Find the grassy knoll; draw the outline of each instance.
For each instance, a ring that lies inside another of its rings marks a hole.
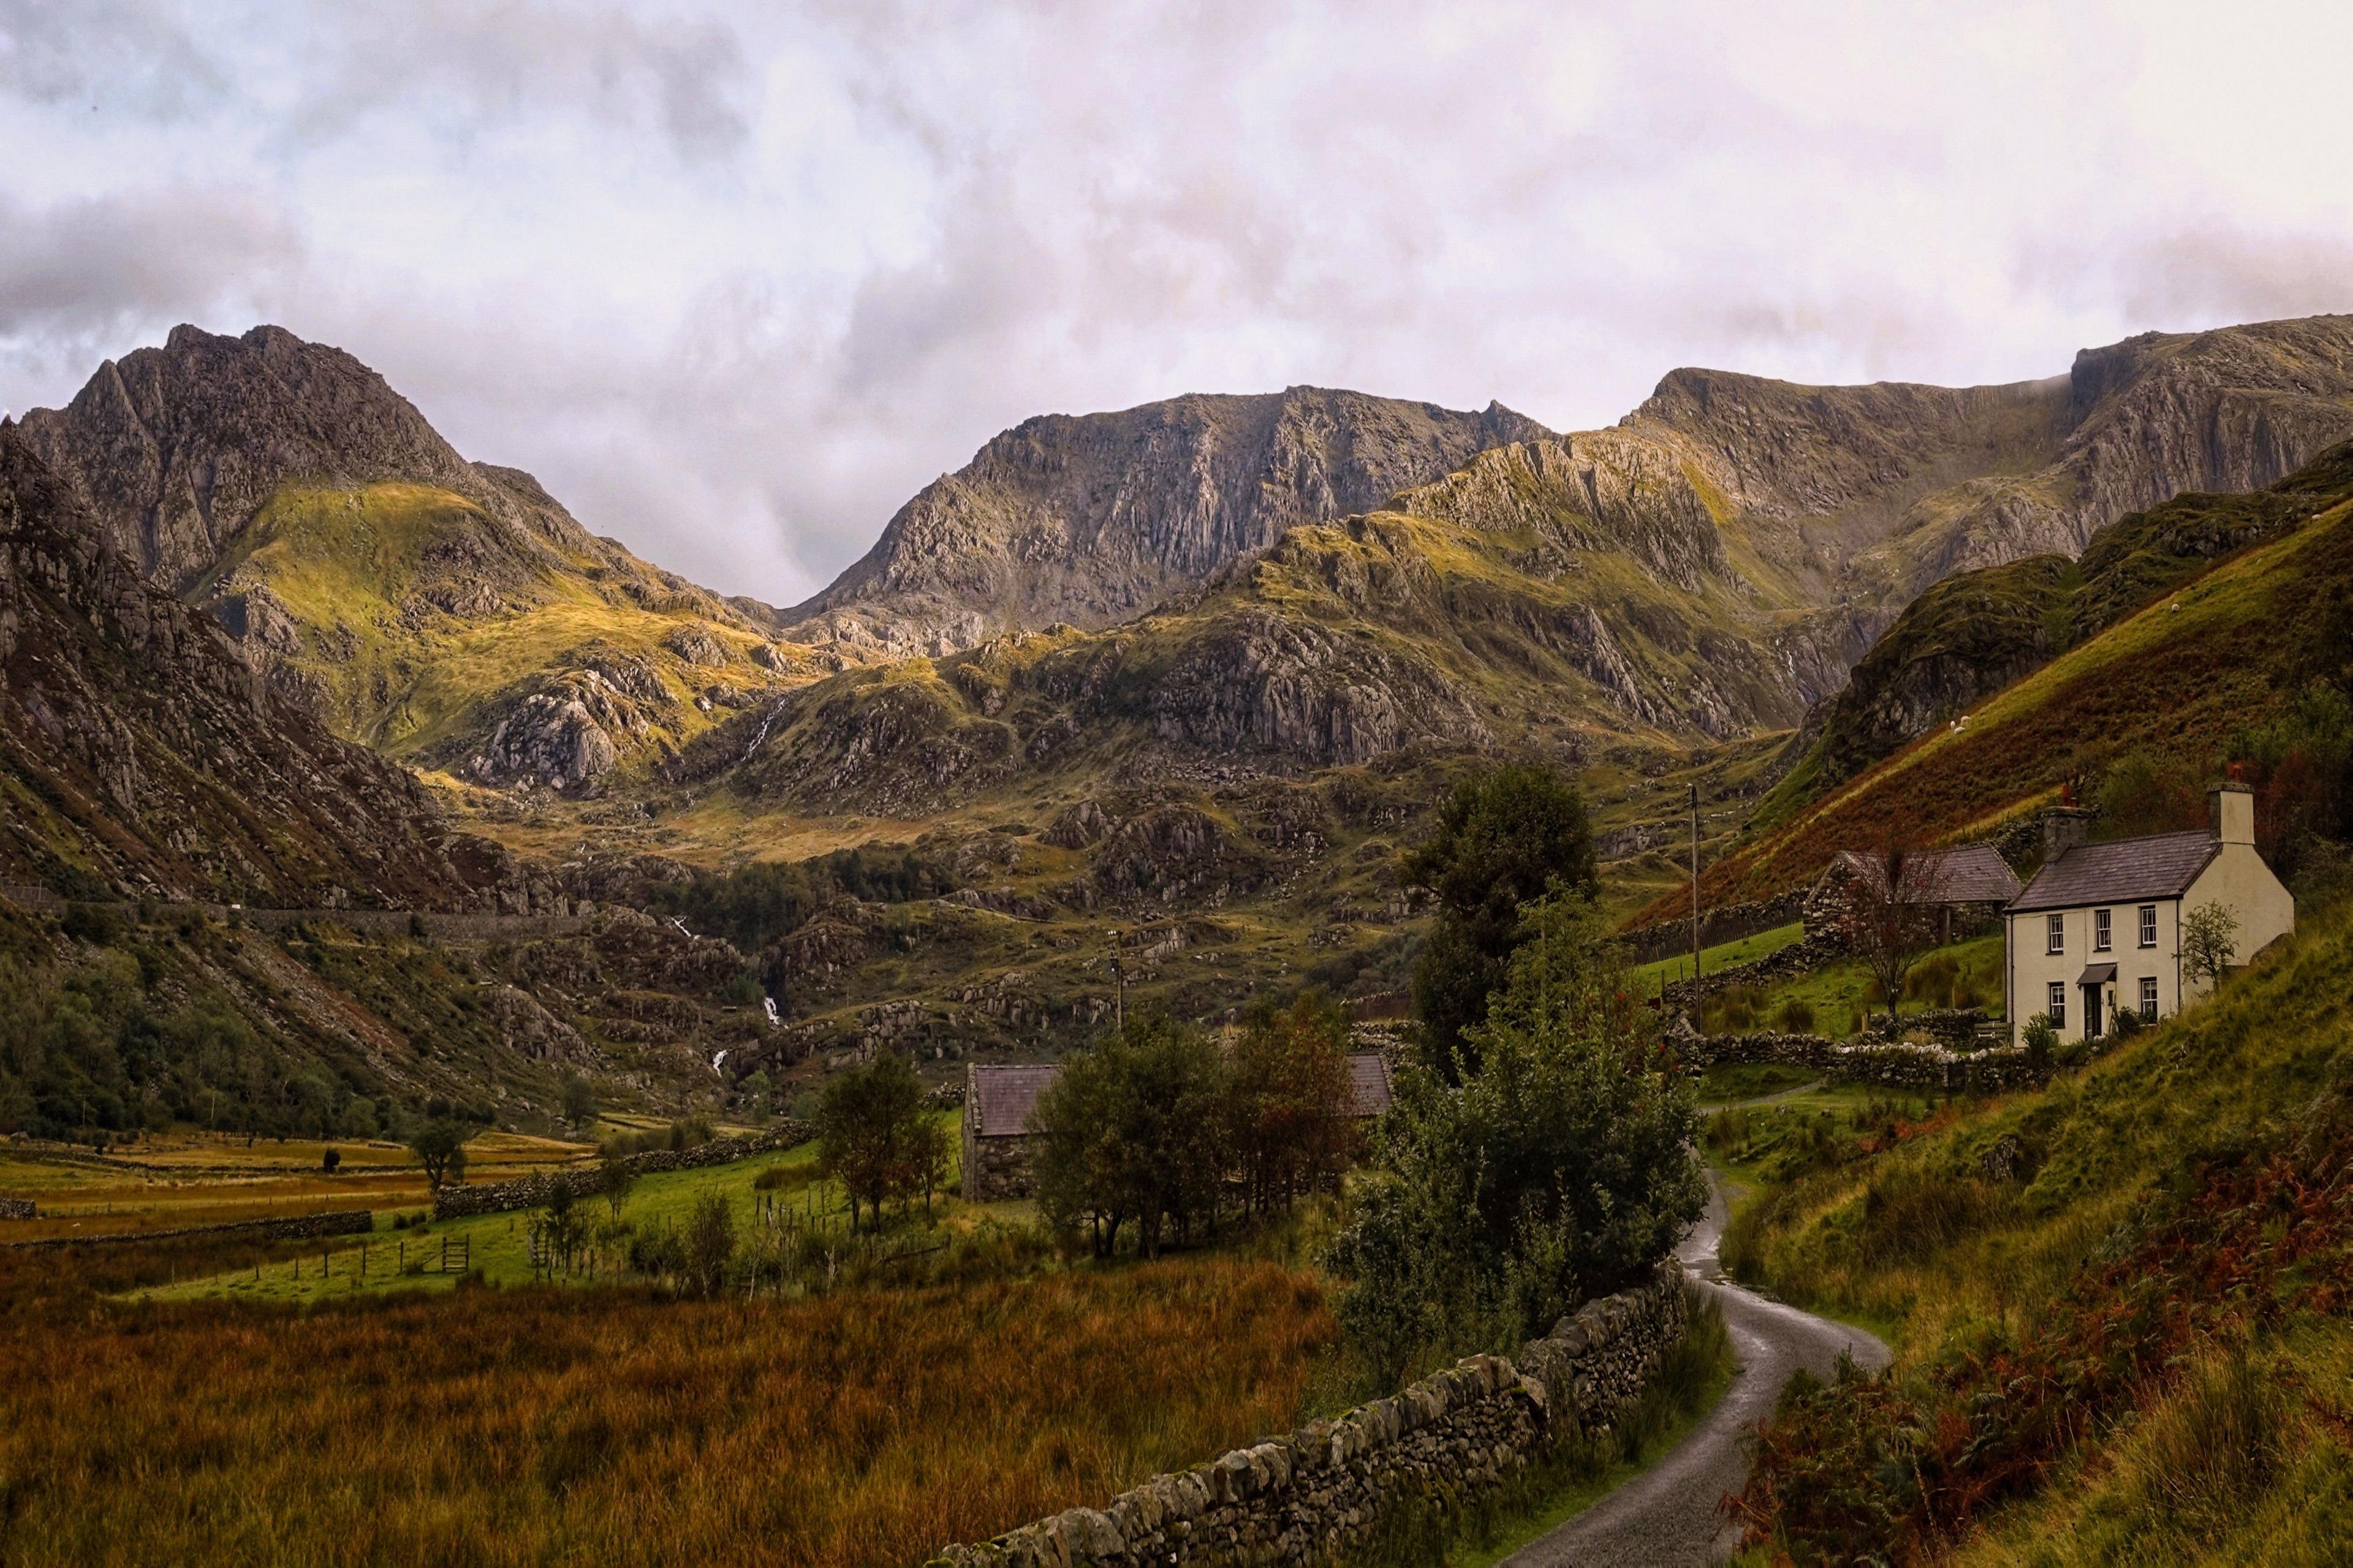
[[[2341,1394],[2353,1347],[2345,1310],[2353,1267],[2353,910],[2341,899],[2305,909],[2302,932],[2198,1006],[2038,1092],[1945,1106],[1925,1121],[1895,1125],[1868,1155],[1817,1164],[1774,1184],[1736,1215],[1724,1254],[1736,1273],[1842,1316],[1886,1322],[1898,1363],[1881,1383],[1800,1395],[1769,1427],[1747,1501],[1752,1520],[1805,1562],[1876,1552],[1897,1563],[1939,1555],[1982,1563],[2323,1562],[2353,1531],[2353,1431]]]
[[[1803,939],[1803,921],[1795,922],[1702,950],[1701,969],[1703,975],[1713,976],[1725,969],[1767,956]],[[1656,995],[1663,984],[1689,978],[1691,968],[1689,952],[1633,967],[1628,972],[1631,989],[1640,995]]]

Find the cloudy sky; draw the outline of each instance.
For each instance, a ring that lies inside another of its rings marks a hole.
[[[1706,363],[1804,380],[2009,381],[2063,372],[2074,349],[2136,332],[2353,308],[2353,173],[2343,155],[2343,60],[2353,57],[2353,9],[2332,6],[1341,4],[631,5],[551,0],[402,0],[401,4],[0,0],[0,407],[62,402],[97,365],[189,321],[227,332],[266,320],[348,349],[386,374],[469,456],[531,468],[590,525],[712,586],[792,603],[861,552],[904,497],[1028,414],[1117,407],[1190,390],[1251,391],[1316,382],[1474,407],[1494,397],[1561,428],[1612,422],[1676,363]]]

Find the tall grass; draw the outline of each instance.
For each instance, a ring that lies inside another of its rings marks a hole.
[[[1335,1336],[1318,1283],[1271,1264],[1187,1260],[1121,1270],[771,1303],[679,1302],[624,1290],[467,1289],[439,1300],[392,1299],[294,1314],[215,1303],[135,1308],[18,1298],[0,1317],[0,1559],[20,1564],[341,1560],[388,1563],[603,1562],[898,1566],[955,1540],[981,1538],[1293,1425],[1311,1365]]]

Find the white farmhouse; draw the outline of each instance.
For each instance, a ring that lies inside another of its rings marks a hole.
[[[2295,928],[2294,900],[2254,847],[2253,793],[2231,782],[2211,792],[2211,828],[2099,843],[2081,843],[2084,814],[2063,809],[2045,817],[2047,863],[2006,910],[2007,1013],[2015,1043],[2032,1016],[2048,1013],[2063,1038],[2094,1038],[2107,1031],[2119,1007],[2135,1010],[2145,1023],[2170,1015],[2202,994],[2202,984],[2185,973],[2181,954],[2185,913],[2211,903],[2225,908],[2237,921],[2236,954],[2241,963]]]

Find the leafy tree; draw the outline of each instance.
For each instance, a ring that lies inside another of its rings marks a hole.
[[[733,1215],[723,1194],[713,1192],[702,1195],[691,1213],[684,1237],[684,1270],[691,1289],[705,1296],[716,1296],[724,1283],[727,1267],[733,1259],[737,1243]]]
[[[565,1121],[576,1127],[586,1126],[596,1118],[598,1107],[593,1086],[581,1075],[567,1075],[562,1089],[562,1109]]]
[[[1555,890],[1590,896],[1599,887],[1591,828],[1580,794],[1561,774],[1542,765],[1514,763],[1460,783],[1442,805],[1431,838],[1405,857],[1404,879],[1436,895],[1439,913],[1413,974],[1413,995],[1433,1065],[1451,1082],[1469,1062],[1457,1062],[1467,1047],[1466,1031],[1486,1016],[1488,996],[1504,982],[1510,954],[1519,940],[1521,907]]]
[[[1344,1326],[1385,1377],[1396,1379],[1429,1352],[1515,1345],[1585,1300],[1620,1288],[1664,1254],[1704,1205],[1705,1185],[1691,1148],[1698,1126],[1691,1086],[1663,1055],[1655,1017],[1628,995],[1620,962],[1588,900],[1556,895],[1528,909],[1528,938],[1513,954],[1506,985],[1472,1035],[1461,1087],[1451,1089],[1428,1067],[1411,1063],[1398,1076],[1398,1100],[1377,1138],[1377,1165],[1329,1261],[1348,1282],[1339,1308]]]
[[[1288,1205],[1302,1193],[1335,1184],[1355,1148],[1347,1057],[1347,1019],[1345,1011],[1323,994],[1310,993],[1280,1011],[1269,1005],[1254,1014],[1234,1045],[1229,1095],[1232,1146],[1238,1170],[1253,1211]]]
[[[1090,1228],[1097,1255],[1110,1255],[1123,1224],[1134,1220],[1142,1253],[1154,1258],[1168,1241],[1188,1238],[1196,1225],[1214,1223],[1218,1195],[1227,1166],[1228,1067],[1211,1040],[1161,1016],[1138,1016],[1090,1050],[1075,1054],[1033,1110],[1031,1127],[1037,1142],[1032,1174],[1041,1211],[1058,1229]]]
[[[929,1114],[919,1115],[911,1131],[908,1174],[911,1189],[919,1189],[923,1194],[926,1216],[931,1213],[933,1194],[945,1183],[952,1158],[952,1142],[946,1128],[938,1118]]]
[[[559,1180],[554,1183],[539,1225],[540,1237],[548,1261],[559,1263],[565,1272],[571,1272],[576,1256],[586,1238],[587,1218],[579,1210],[575,1194],[568,1182]]]
[[[2188,974],[2211,988],[2221,981],[2235,959],[2239,920],[2227,908],[2216,903],[2207,903],[2183,916],[2181,930],[2181,961]]]
[[[322,1172],[329,1175],[334,1174],[338,1170],[342,1161],[342,1156],[340,1151],[330,1146],[322,1152]]]
[[[437,1193],[445,1185],[462,1182],[466,1163],[467,1128],[453,1121],[443,1117],[424,1124],[409,1139],[407,1146],[423,1167],[430,1189]]]
[[[918,1125],[923,1118],[923,1088],[913,1067],[903,1058],[883,1051],[871,1064],[838,1074],[826,1087],[818,1119],[822,1167],[841,1181],[851,1205],[853,1227],[861,1201],[880,1224],[883,1201],[909,1190]]]
[[[636,1173],[618,1152],[608,1150],[600,1154],[596,1174],[596,1190],[606,1201],[612,1219],[617,1223],[626,1201],[636,1182]]]
[[[764,1121],[769,1118],[773,1110],[774,1081],[763,1068],[756,1070],[742,1081],[741,1090],[749,1104],[751,1112],[755,1119]]]

